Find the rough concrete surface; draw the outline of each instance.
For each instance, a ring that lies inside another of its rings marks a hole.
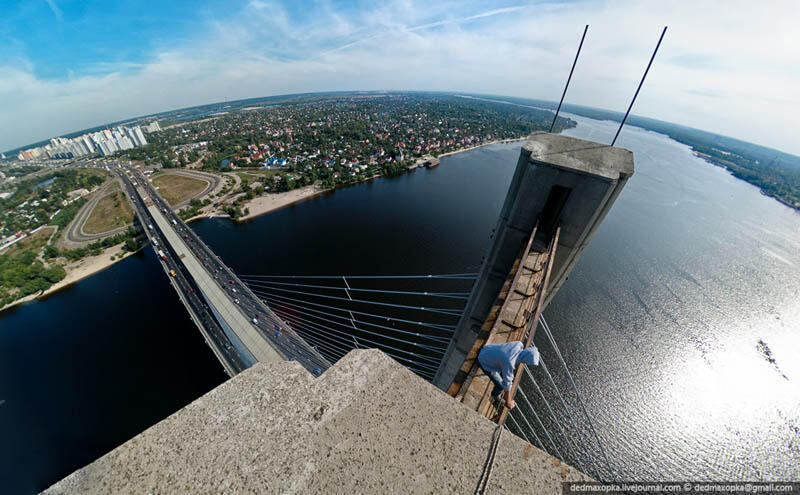
[[[522,147],[531,153],[531,159],[549,163],[576,171],[580,171],[614,180],[631,176],[634,171],[633,153],[625,149],[559,134],[554,134],[540,131],[530,134]]]
[[[474,493],[483,468],[496,425],[449,397],[378,350],[354,350],[316,380],[296,362],[261,363],[240,374],[108,454],[49,488],[46,494],[97,493],[308,493],[312,494],[393,493]],[[487,493],[561,493],[561,482],[589,479],[585,475],[565,465],[507,431],[501,437]]]

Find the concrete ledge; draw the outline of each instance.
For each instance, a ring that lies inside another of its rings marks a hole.
[[[46,494],[97,493],[306,493],[473,493],[481,475],[495,425],[451,398],[377,350],[362,350],[351,352],[316,380],[296,362],[258,363],[121,446],[46,490]],[[488,493],[561,493],[561,481],[589,480],[586,476],[505,431],[498,448]]]

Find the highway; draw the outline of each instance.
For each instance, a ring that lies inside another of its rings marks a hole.
[[[154,225],[151,217],[140,197],[124,173],[119,173],[126,193],[129,197],[136,213],[146,232],[153,248],[158,256],[159,251],[164,254],[164,258],[159,257],[163,269],[188,311],[191,318],[199,328],[205,339],[229,376],[233,376],[249,367],[251,363],[246,362],[233,347],[232,343],[204,300],[201,300],[199,289],[192,279],[185,274],[182,265],[162,234],[154,229],[149,228],[148,225]],[[170,270],[174,271],[177,276],[170,276]]]
[[[175,259],[169,266],[177,272],[173,264],[179,265],[181,276],[198,289],[203,300],[206,314],[217,323],[217,327],[224,337],[218,335],[214,342],[227,342],[247,367],[257,361],[296,360],[314,374],[319,374],[330,366],[329,362],[299,336],[244,284],[235,275],[170,208],[154,189],[149,180],[135,168],[126,168],[138,186],[133,186],[124,173],[120,174],[136,196],[137,214],[146,221],[148,236],[152,235],[164,241],[169,246],[171,255],[167,260]]]

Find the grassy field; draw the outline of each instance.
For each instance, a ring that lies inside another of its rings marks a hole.
[[[190,199],[204,190],[208,186],[205,181],[184,176],[164,173],[153,179],[154,186],[158,187],[158,193],[172,206]]]
[[[41,248],[46,244],[48,239],[55,231],[57,227],[43,227],[40,230],[7,248],[0,253],[1,254],[16,254],[25,250],[32,250],[38,253]]]
[[[133,211],[126,197],[116,184],[111,193],[101,199],[95,207],[83,228],[84,232],[88,234],[95,234],[107,232],[132,223],[133,219]]]
[[[258,169],[254,170],[247,169],[235,172],[241,177],[245,179],[245,176],[248,181],[252,182],[259,179],[272,177],[280,172],[280,170],[270,170]]]
[[[83,169],[79,169],[79,174],[86,176],[97,176],[103,178],[108,178],[109,172],[104,169],[98,168],[85,168]]]

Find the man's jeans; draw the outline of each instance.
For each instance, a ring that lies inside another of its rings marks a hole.
[[[487,371],[480,363],[480,361],[478,361],[479,366],[485,375],[490,378],[494,385],[492,395],[494,398],[499,400],[503,391],[502,380],[500,373],[495,371]]]

